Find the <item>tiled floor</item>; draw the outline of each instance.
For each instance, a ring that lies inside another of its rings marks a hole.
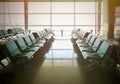
[[[44,57],[45,57],[43,62],[37,70],[36,75],[35,75],[33,80],[33,84],[111,84],[115,83],[117,84],[119,83],[115,82],[116,78],[114,78],[114,76],[110,71],[102,69],[103,68],[97,68],[93,70],[89,70],[92,68],[84,69],[85,68],[82,56],[77,56],[77,53],[75,53],[74,47],[71,41],[71,37],[55,37],[55,39],[47,53],[45,53]]]
[[[34,84],[83,84],[82,81],[83,79],[82,74],[80,70],[79,66],[77,62],[77,54],[74,52],[72,43],[71,42],[70,37],[63,37],[65,38],[59,37],[55,37],[55,39],[48,53],[45,54],[45,59],[43,63],[39,68],[34,80]]]

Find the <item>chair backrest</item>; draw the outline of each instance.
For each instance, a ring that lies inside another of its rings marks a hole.
[[[28,35],[24,36],[23,38],[27,46],[32,46],[33,44]]]
[[[85,31],[80,30],[78,33],[79,37],[83,37],[82,36],[84,32]]]
[[[83,32],[81,35],[81,39],[83,39],[87,32]]]
[[[43,31],[40,31],[39,33],[43,39],[44,35]]]
[[[36,43],[37,42],[33,34],[30,34],[29,37],[33,43]]]
[[[97,38],[92,46],[92,48],[94,51],[98,51],[97,50],[99,47],[103,40],[99,38]]]
[[[43,37],[45,37],[47,34],[48,33],[44,30],[42,30]]]
[[[14,41],[12,40],[5,42],[5,44],[4,45],[6,49],[6,53],[8,53],[9,54],[11,58],[13,58],[18,55],[21,54],[21,53],[18,47]]]
[[[89,34],[86,39],[85,42],[88,43],[93,35],[91,34]]]
[[[44,29],[43,31],[44,35],[47,35],[48,34],[46,30]]]
[[[22,37],[20,37],[15,40],[15,41],[22,53],[26,48],[27,50],[27,46],[25,42]]]
[[[40,40],[41,36],[40,38],[39,32],[34,32],[32,33],[37,41]]]
[[[44,36],[43,32],[41,30],[39,33],[40,38],[43,38]]]
[[[17,34],[18,33],[17,28],[13,28],[15,29],[12,29],[12,33],[15,34]]]
[[[23,33],[25,31],[21,28],[16,28],[17,32],[19,33]]]
[[[106,41],[103,41],[99,48],[98,47],[97,54],[98,54],[100,58],[104,58],[110,51],[111,53],[112,46],[113,45]]]
[[[25,33],[23,32],[25,31],[21,28],[18,28],[19,32]]]
[[[3,34],[2,30],[0,30],[0,38],[3,38],[4,36],[4,32]]]
[[[91,47],[96,39],[96,36],[92,36],[89,42],[88,43],[89,47],[90,45]]]
[[[4,34],[4,35],[8,35],[8,33],[6,29],[2,29],[2,30]]]

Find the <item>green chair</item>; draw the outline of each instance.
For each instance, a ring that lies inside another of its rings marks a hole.
[[[83,52],[96,52],[103,40],[99,38],[97,38],[93,44],[92,46],[88,47],[79,47],[80,51]]]
[[[92,36],[89,42],[84,44],[79,44],[78,47],[88,47],[92,46],[96,39],[96,36]]]
[[[36,52],[40,49],[40,47],[33,44],[28,35],[27,35],[24,37],[23,38],[27,46],[32,50]]]
[[[112,44],[106,41],[103,41],[97,51],[98,52],[82,52],[83,57],[86,59],[91,59],[102,60],[105,56],[109,55],[112,49]]]
[[[22,53],[19,49],[15,42],[12,40],[5,42],[4,44],[6,55],[10,57],[12,62],[15,63],[20,63],[25,62],[32,58],[33,56],[33,52],[24,52]]]
[[[24,30],[21,28],[17,28],[17,31],[20,33],[24,33]]]
[[[42,34],[40,32],[42,31],[40,31],[35,34],[37,34],[39,38],[39,42],[42,42],[44,45],[46,42],[46,40],[44,39]]]
[[[0,39],[3,38],[4,38],[4,32],[3,34],[2,30],[0,30]]]
[[[32,41],[34,45],[41,47],[45,46],[44,45],[44,43],[37,41],[36,40],[33,34],[30,34],[29,37],[31,41]]]
[[[35,52],[34,50],[33,50],[29,47],[28,47],[22,37],[18,37],[20,38],[15,39],[15,41],[21,52],[29,52],[33,53],[34,56]]]
[[[3,33],[5,37],[13,36],[13,34],[9,34],[6,29],[2,29]]]
[[[91,34],[89,34],[85,40],[80,40],[79,38],[76,42],[77,45],[85,44],[89,44],[88,43],[93,35]]]

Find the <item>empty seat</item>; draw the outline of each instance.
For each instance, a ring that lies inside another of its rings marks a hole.
[[[103,40],[99,38],[97,38],[92,46],[88,47],[80,47],[80,49],[81,53],[86,52],[90,52],[95,53],[99,47]]]
[[[33,34],[30,34],[29,36],[34,45],[36,45],[40,47],[43,47],[44,45],[44,43],[37,41],[36,40]]]
[[[16,28],[12,29],[10,30],[12,30],[12,34],[16,34],[14,35],[18,34],[18,32]]]
[[[41,40],[42,38],[43,40],[46,35],[43,31],[39,31],[40,36]]]
[[[103,40],[99,38],[97,38],[93,44],[92,46],[86,47],[79,47],[80,51],[83,52],[96,52]]]
[[[96,39],[96,36],[92,36],[89,42],[88,43],[84,43],[78,44],[78,47],[87,47],[92,46],[92,45]]]
[[[87,44],[90,40],[93,35],[91,34],[89,34],[85,40],[81,39],[83,40],[79,39],[77,40],[76,43],[77,45],[82,44]]]
[[[110,54],[112,48],[112,44],[108,43],[110,42],[105,41],[104,40],[98,49],[97,52],[92,53],[94,52],[82,52],[83,57],[86,59],[86,58],[89,59],[91,58],[92,59],[100,60],[105,57],[105,56]]]
[[[38,41],[44,44],[46,43],[46,40],[41,37],[43,36],[38,33],[40,32],[33,32],[33,34],[37,41]]]
[[[33,57],[33,52],[26,52],[22,53],[19,49],[15,42],[13,40],[9,40],[11,41],[8,41],[3,44],[5,47],[5,51],[6,55],[10,57],[12,62],[16,64],[17,63],[22,63],[27,61]]]
[[[23,36],[24,42],[25,40],[26,45],[30,47],[30,49],[36,52],[40,49],[40,47],[33,44],[28,35],[27,34],[24,38]]]
[[[20,38],[15,39],[15,41],[19,48],[21,52],[30,52],[34,54],[35,54],[35,52],[32,48],[28,47],[22,37],[18,37]]]

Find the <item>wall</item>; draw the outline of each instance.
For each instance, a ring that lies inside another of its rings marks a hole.
[[[118,0],[103,0],[103,25],[101,29],[102,34],[105,35],[106,40],[107,39],[113,39],[114,37],[114,33],[113,35],[114,31],[115,17],[115,8],[118,6],[120,6],[120,1]]]

